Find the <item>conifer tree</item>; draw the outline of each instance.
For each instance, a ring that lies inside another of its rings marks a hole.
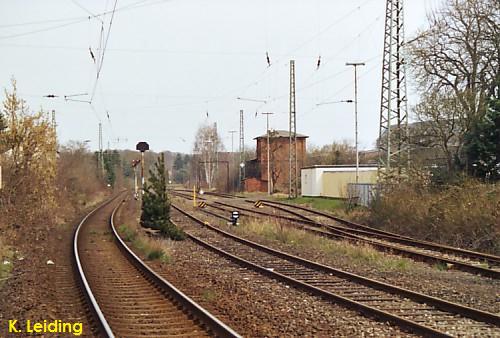
[[[496,89],[496,93],[490,97],[488,104],[488,110],[484,118],[480,120],[466,137],[466,151],[469,165],[469,169],[473,175],[495,181],[500,180],[500,93],[500,82],[498,82]]]
[[[167,185],[168,179],[165,167],[164,155],[162,152],[154,165],[154,170],[149,170],[150,176],[144,189],[145,189],[142,202],[141,224],[145,227],[160,230],[162,234],[174,240],[182,240],[185,238],[185,234],[173,224],[170,221],[170,202],[167,193]]]

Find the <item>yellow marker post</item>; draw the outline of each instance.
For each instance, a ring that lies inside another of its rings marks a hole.
[[[193,189],[193,206],[195,207],[197,206],[196,201],[196,187],[194,184]]]

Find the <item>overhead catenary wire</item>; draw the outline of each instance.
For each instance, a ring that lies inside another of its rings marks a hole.
[[[288,59],[293,53],[302,48],[316,39],[337,25],[345,20],[358,11],[369,2],[374,0],[366,0],[355,8],[347,13],[343,16],[331,23],[319,32],[308,39],[304,41],[294,48],[288,51],[284,57],[279,59],[274,62],[278,63]]]
[[[6,28],[13,27],[26,26],[46,23],[55,22],[59,22],[70,21],[66,23],[42,28],[25,32],[12,34],[8,35],[0,36],[0,40],[4,40],[19,37],[50,31],[81,23],[90,19],[90,16],[83,17],[76,17],[65,19],[55,19],[40,21],[21,23],[0,26],[0,28]],[[151,3],[145,3],[151,0],[142,0],[110,11],[106,11],[101,13],[96,14],[92,17],[98,18],[109,15],[114,15],[115,12],[134,9],[157,4],[163,3],[172,0],[161,0]]]
[[[114,16],[115,11],[118,0],[115,0],[114,6],[113,8],[113,12],[110,19],[107,35],[104,44],[102,51],[100,60],[99,60],[97,72],[95,81],[94,85],[90,99],[91,103],[93,101],[95,93],[99,79],[102,68],[105,55],[106,49],[108,43]]]
[[[0,40],[4,40],[34,34],[53,30],[66,27],[73,25],[78,24],[87,20],[89,20],[86,18],[82,19],[80,18],[67,23],[62,24],[48,27],[30,31],[15,34],[0,36]]]
[[[90,17],[94,18],[100,21],[100,22],[104,22],[103,21],[99,16],[97,16],[89,10],[83,6],[75,0],[72,0],[73,3],[91,16]]]

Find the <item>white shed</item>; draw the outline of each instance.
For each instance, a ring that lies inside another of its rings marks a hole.
[[[350,183],[355,183],[356,175],[356,167],[351,165],[314,165],[316,166],[305,167],[301,169],[301,195],[304,196],[316,197],[320,196],[329,197],[343,198],[347,197],[347,185]],[[376,183],[377,177],[377,166],[360,165],[359,170],[359,183]]]

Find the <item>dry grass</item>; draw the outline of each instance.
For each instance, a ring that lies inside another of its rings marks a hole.
[[[421,239],[439,242],[455,246],[498,254],[500,253],[500,184],[486,184],[473,181],[467,181],[459,185],[448,186],[439,190],[407,185],[398,185],[379,202],[373,206],[373,210],[364,220],[380,228]]]
[[[308,251],[313,250],[321,253],[330,258],[348,258],[355,264],[360,264],[372,266],[384,271],[405,271],[411,269],[414,264],[411,260],[388,255],[380,252],[368,245],[356,245],[343,241],[336,241],[315,235],[299,229],[281,225],[275,222],[268,221],[264,222],[254,219],[249,221],[243,222],[240,226],[235,228],[235,231],[241,235],[252,235],[264,238],[269,241],[276,241],[293,247],[299,249]]]

